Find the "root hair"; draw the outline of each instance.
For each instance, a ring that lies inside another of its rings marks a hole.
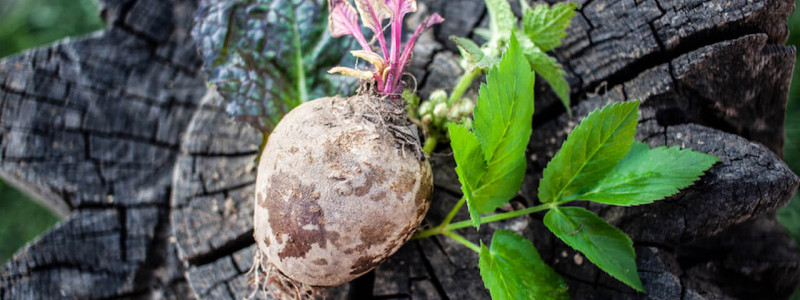
[[[245,299],[249,300],[254,299],[260,291],[266,299],[269,294],[275,298],[283,300],[312,300],[322,298],[324,299],[327,294],[327,288],[313,286],[293,280],[284,274],[272,264],[268,260],[264,254],[256,247],[254,254],[253,265],[244,276],[253,276],[250,282],[252,289],[252,293]]]

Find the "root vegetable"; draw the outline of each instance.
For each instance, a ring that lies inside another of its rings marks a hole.
[[[361,94],[347,98],[334,97],[319,99],[300,105],[285,116],[272,133],[261,157],[256,185],[255,222],[255,239],[262,257],[290,279],[312,286],[335,286],[351,280],[369,271],[400,248],[412,235],[428,210],[432,189],[431,165],[421,152],[416,129],[406,118],[403,100],[372,94]]]

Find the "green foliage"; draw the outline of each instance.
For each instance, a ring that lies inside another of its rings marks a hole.
[[[528,38],[542,51],[549,51],[561,45],[561,41],[566,35],[566,30],[576,13],[577,4],[573,3],[560,3],[549,7],[545,5],[538,5],[530,9],[524,10],[523,25],[524,31]]]
[[[648,204],[674,194],[698,180],[702,173],[720,160],[717,157],[677,147],[659,147],[652,149],[647,145],[636,141],[627,154],[611,172],[596,185],[594,189],[574,198],[613,205],[626,206]]]
[[[645,204],[665,198],[692,184],[719,159],[709,155],[675,147],[658,147],[654,149],[635,141],[639,101],[611,104],[591,113],[574,129],[543,173],[539,188],[539,198],[544,204],[526,209],[481,218],[481,214],[489,213],[509,200],[521,186],[515,182],[524,175],[525,160],[524,152],[530,132],[530,115],[534,111],[514,112],[528,107],[519,103],[522,95],[529,96],[514,89],[533,80],[525,78],[527,63],[520,63],[521,56],[514,36],[499,65],[490,71],[487,82],[481,89],[472,132],[463,126],[451,124],[450,129],[457,173],[468,205],[473,226],[549,209],[543,222],[554,234],[610,275],[641,292],[645,291],[637,272],[632,241],[627,235],[588,210],[578,207],[564,207],[565,203],[576,200],[588,200],[607,204],[624,206]],[[553,279],[546,270],[535,271],[533,276],[524,270],[508,271],[514,266],[540,263],[538,255],[528,257],[508,252],[507,247],[521,247],[519,238],[503,233],[500,239],[496,233],[491,248],[480,247],[480,266],[485,285],[495,299],[528,298],[539,290],[548,290],[560,284],[557,278]],[[452,236],[458,236],[448,230],[449,219],[433,230]],[[516,115],[527,123],[516,124],[509,115]],[[532,284],[531,277],[538,279]],[[495,249],[496,244],[504,247]]]
[[[551,210],[545,215],[544,222],[548,229],[568,245],[584,254],[587,258],[600,268],[612,276],[641,292],[645,292],[639,277],[636,266],[635,255],[631,239],[624,233],[593,213],[583,208],[577,207],[559,207]]]
[[[565,77],[567,73],[563,70],[563,66],[556,61],[556,59],[548,55],[535,47],[529,47],[525,52],[528,60],[535,73],[539,75],[549,83],[554,92],[559,98],[567,109],[567,113],[571,115],[571,110],[569,109],[570,101],[570,89]]]
[[[484,0],[490,17],[489,26],[488,44],[496,49],[501,49],[502,44],[500,43],[509,41],[512,33],[516,27],[518,20],[512,11],[508,0]],[[499,51],[494,52],[499,53]]]
[[[569,113],[570,94],[569,86],[565,78],[566,74],[561,66],[556,60],[545,53],[561,45],[561,41],[566,35],[566,30],[575,14],[576,4],[568,3],[550,6],[544,5],[537,5],[531,9],[524,0],[522,27],[517,27],[518,20],[514,15],[507,0],[485,0],[490,18],[490,29],[478,29],[474,32],[488,42],[481,47],[462,38],[451,37],[457,44],[466,62],[464,64],[469,71],[473,68],[487,69],[500,53],[499,49],[508,44],[511,36],[515,33],[524,53],[535,72],[548,82]]]
[[[255,0],[238,0],[205,4],[200,8],[192,34],[198,42],[198,48],[204,62],[209,82],[213,83],[226,101],[226,110],[236,120],[245,122],[268,134],[284,114],[301,103],[316,98],[341,93],[348,93],[352,88],[354,81],[344,76],[329,76],[325,72],[333,66],[347,64],[352,42],[341,39],[333,39],[327,29],[328,14],[327,1]]]
[[[44,45],[69,36],[83,35],[103,28],[103,22],[97,14],[97,4],[92,0],[65,1],[59,0],[6,0],[0,2],[0,46],[0,58],[31,48]]]
[[[486,174],[487,165],[478,138],[471,132],[461,125],[450,123],[448,128],[454,153],[454,158],[457,164],[456,170],[460,183],[462,184],[461,189],[467,200],[473,204],[468,206],[473,220],[479,219],[475,226],[479,226],[479,220],[480,214],[477,207],[480,200],[474,198],[475,191],[479,189],[483,175]]]
[[[549,163],[543,172],[543,177],[540,183],[538,197],[544,203],[573,200],[589,191],[612,170],[621,159],[626,155],[634,140],[638,115],[638,101],[613,104],[591,113],[575,128],[564,143],[561,149]]]
[[[466,59],[467,63],[465,67],[467,72],[472,72],[475,68],[487,70],[494,66],[499,62],[497,58],[491,55],[484,53],[480,46],[471,40],[466,38],[451,36],[450,39],[456,43],[462,57]]]
[[[456,155],[456,161],[461,164],[462,186],[472,218],[476,227],[480,226],[480,214],[490,212],[508,202],[521,187],[526,167],[525,151],[531,131],[531,120],[533,113],[533,90],[534,78],[516,40],[513,36],[509,47],[499,64],[490,71],[487,77],[487,83],[481,86],[478,102],[474,111],[473,132],[467,132],[460,126],[449,126],[456,132],[451,132],[452,146]],[[485,165],[465,161],[480,156]],[[474,145],[475,139],[480,144],[479,148]],[[470,174],[480,174],[480,179],[475,175]],[[474,139],[466,136],[473,135]]]
[[[486,288],[490,290],[492,298],[496,300],[507,299],[511,300],[520,299],[548,299],[559,300],[568,299],[567,286],[561,277],[551,267],[544,263],[536,249],[531,242],[519,235],[510,231],[499,230],[494,233],[490,247],[481,244],[479,267]]]
[[[480,46],[470,39],[452,36],[449,38],[455,43],[462,57],[461,66],[466,71],[453,89],[448,100],[440,111],[452,111],[454,107],[473,101],[463,96],[474,80],[478,78],[500,62],[501,50],[509,44],[513,34],[520,44],[521,50],[534,71],[549,83],[569,114],[571,114],[569,104],[570,90],[563,67],[552,57],[548,56],[540,47],[531,40],[530,35],[553,48],[561,44],[560,39],[566,35],[565,29],[574,13],[575,4],[554,5],[552,9],[544,4],[530,8],[525,1],[521,1],[523,11],[531,11],[526,16],[532,20],[523,20],[523,24],[529,24],[531,34],[527,33],[513,13],[508,0],[484,0],[489,14],[489,28],[477,28],[474,33],[488,42]],[[425,119],[425,108],[421,105],[419,111],[410,110],[408,114],[412,121],[418,120],[426,137],[425,151],[430,154],[438,141],[446,139],[443,130],[449,122],[456,122],[470,127],[462,113],[459,118],[452,117],[442,122],[436,122],[435,118]]]
[[[4,263],[21,247],[58,222],[59,218],[50,211],[43,207],[23,193],[0,181],[0,242],[0,266]]]

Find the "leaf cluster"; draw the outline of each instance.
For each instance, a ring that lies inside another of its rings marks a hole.
[[[344,76],[328,76],[325,71],[337,65],[354,63],[353,59],[346,55],[353,47],[352,42],[332,38],[327,29],[328,13],[325,1],[250,0],[222,1],[202,4],[197,14],[192,32],[202,59],[209,83],[214,85],[225,101],[225,108],[231,117],[238,121],[246,122],[267,135],[282,117],[300,103],[328,95],[349,93],[355,86],[356,81]]]
[[[577,4],[571,3],[561,3],[550,6],[542,4],[532,7],[528,6],[526,1],[521,1],[523,12],[523,17],[521,23],[513,13],[508,0],[485,0],[490,17],[489,28],[476,29],[475,34],[488,41],[480,47],[470,39],[458,37],[451,37],[458,47],[465,60],[465,65],[469,73],[476,68],[484,70],[488,70],[497,63],[501,49],[505,48],[509,42],[511,36],[515,35],[519,42],[524,55],[534,71],[540,76],[547,81],[569,112],[570,92],[563,66],[545,52],[552,50],[561,45],[563,39],[566,35],[566,30],[576,13]]]
[[[544,218],[546,227],[568,245],[579,251],[602,270],[640,292],[645,292],[637,271],[632,240],[624,233],[589,210],[563,204],[578,200],[591,201],[610,205],[627,206],[648,204],[672,195],[693,183],[719,159],[713,156],[677,147],[650,147],[634,140],[638,117],[639,101],[632,101],[608,105],[588,115],[570,134],[560,150],[545,168],[538,192],[540,206],[531,208],[530,212],[548,210]],[[526,166],[525,151],[531,131],[531,120],[533,113],[533,74],[525,56],[525,49],[512,32],[505,55],[490,69],[486,83],[481,86],[471,131],[460,125],[450,124],[451,143],[457,165],[456,169],[474,226],[505,218],[503,213],[485,218],[481,215],[490,213],[513,198],[521,186]],[[504,231],[496,231],[489,247],[481,243],[479,264],[484,282],[494,299],[568,299],[565,285],[561,277],[542,261],[532,244],[519,235]]]
[[[458,48],[462,57],[462,67],[466,70],[449,95],[443,90],[436,90],[419,107],[411,106],[408,113],[410,119],[421,127],[426,137],[424,150],[430,154],[438,142],[448,140],[447,127],[449,123],[459,123],[470,129],[472,124],[468,117],[474,104],[472,99],[464,96],[474,81],[500,63],[500,53],[510,42],[511,36],[515,36],[523,55],[523,60],[528,62],[533,71],[550,84],[569,114],[569,102],[570,92],[563,68],[555,59],[545,53],[561,45],[561,40],[567,35],[566,30],[575,14],[576,4],[564,3],[551,6],[546,5],[528,6],[526,1],[520,1],[523,6],[523,18],[521,23],[512,11],[508,0],[485,0],[489,16],[489,28],[480,28],[475,30],[475,34],[487,41],[481,47],[470,39],[454,36],[449,37]],[[437,101],[439,95],[445,95],[447,101]]]

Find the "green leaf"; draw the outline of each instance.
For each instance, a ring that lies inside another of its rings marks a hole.
[[[637,270],[632,240],[624,233],[590,211],[579,207],[557,207],[552,209],[545,215],[544,222],[548,229],[568,245],[584,254],[590,261],[613,277],[641,292],[646,292],[640,280]]]
[[[532,8],[524,11],[523,20],[523,27],[526,34],[536,46],[544,52],[549,51],[561,45],[561,41],[566,35],[566,29],[569,25],[572,18],[575,16],[577,4],[571,3],[560,3],[549,7],[546,5],[538,5]]]
[[[481,178],[486,171],[487,166],[477,137],[465,127],[454,122],[451,122],[447,124],[456,163],[456,171],[461,185],[461,189],[468,202],[475,203],[480,200],[475,199],[474,192],[479,186]],[[477,210],[477,205],[467,205],[474,225],[479,228],[480,222],[480,214]]]
[[[489,24],[491,33],[490,35],[489,44],[495,47],[499,46],[500,41],[508,41],[510,38],[515,28],[518,21],[511,8],[508,0],[485,0],[485,2],[490,18]]]
[[[539,200],[545,203],[561,201],[567,199],[575,199],[576,195],[584,194],[593,189],[617,164],[626,155],[634,140],[638,115],[638,101],[610,104],[601,109],[590,113],[572,132],[562,146],[561,149],[549,163],[543,172],[543,177],[540,183],[538,194]]]
[[[462,126],[449,125],[452,145],[457,164],[457,169],[473,223],[478,228],[480,223],[480,214],[491,212],[503,205],[513,198],[522,185],[526,166],[525,152],[531,132],[531,124],[533,112],[533,93],[534,77],[515,37],[512,37],[509,47],[499,64],[489,71],[486,83],[481,86],[476,106],[474,110],[473,132],[469,132]],[[474,149],[479,145],[479,151]],[[481,161],[481,166],[475,161]]]
[[[491,69],[486,78],[486,83],[481,85],[475,110],[473,126],[475,135],[479,141],[487,164],[487,171],[482,178],[480,186],[473,194],[481,201],[470,203],[477,206],[480,213],[490,212],[504,204],[516,194],[522,184],[526,166],[525,152],[531,132],[532,115],[534,111],[533,96],[534,76],[520,49],[516,38],[512,37],[508,49],[497,66]]]
[[[215,2],[201,5],[196,18],[192,34],[197,43],[209,82],[213,83],[225,100],[225,108],[234,119],[248,123],[266,134],[270,132],[283,115],[302,102],[339,93],[349,93],[356,82],[343,76],[329,76],[326,72],[329,68],[339,65],[354,65],[354,60],[348,55],[353,43],[348,39],[333,39],[327,29],[328,17],[327,1],[267,0],[240,0]]]
[[[567,286],[559,274],[546,264],[542,260],[538,252],[531,242],[518,234],[505,230],[497,230],[494,235],[489,249],[481,242],[481,247],[479,265],[482,278],[486,287],[490,291],[492,299],[496,300],[537,299],[551,299],[568,300]]]
[[[606,204],[626,206],[648,204],[672,195],[699,179],[701,175],[719,160],[717,157],[677,147],[659,147],[652,149],[647,145],[636,141],[628,153],[612,171],[604,179],[600,181],[595,189],[583,195],[575,196],[576,199],[593,201]]]
[[[547,81],[555,93],[559,98],[569,114],[571,115],[570,104],[570,88],[566,78],[566,74],[561,64],[554,58],[543,52],[538,48],[526,37],[523,34],[520,38],[520,43],[531,66],[535,73]]]
[[[473,71],[475,68],[484,69],[490,69],[498,63],[498,58],[485,54],[483,50],[476,44],[472,40],[465,38],[455,36],[451,36],[450,39],[455,42],[461,54],[469,63],[465,71],[469,73]]]

